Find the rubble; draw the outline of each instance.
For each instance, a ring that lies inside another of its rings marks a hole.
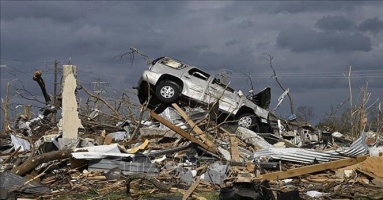
[[[24,116],[18,118],[15,129],[0,136],[0,163],[1,169],[0,199],[30,198],[53,199],[68,193],[80,194],[90,190],[99,197],[118,191],[123,191],[123,198],[128,196],[134,199],[146,198],[146,193],[178,196],[182,199],[204,199],[201,193],[215,191],[219,199],[289,199],[326,198],[352,198],[375,195],[379,198],[383,198],[383,194],[382,146],[377,146],[381,140],[372,133],[361,132],[359,137],[347,143],[343,133],[335,132],[318,132],[306,124],[294,130],[282,128],[282,120],[278,118],[278,129],[269,133],[259,133],[232,123],[220,124],[210,118],[208,108],[193,108],[172,102],[163,113],[159,114],[150,109],[147,119],[130,120],[117,116],[109,121],[102,122],[102,126],[96,120],[104,114],[101,110],[93,109],[90,114],[83,115],[77,112],[73,68],[66,66],[70,72],[65,82],[70,87],[62,103],[63,107],[70,107],[64,112],[61,124],[46,123],[44,129],[30,127],[30,120]],[[37,80],[45,88],[40,74]],[[370,138],[377,138],[372,142],[368,142]]]

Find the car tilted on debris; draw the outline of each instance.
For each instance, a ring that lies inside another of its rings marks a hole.
[[[156,59],[150,64],[149,69],[144,71],[138,83],[138,95],[140,103],[143,104],[149,99],[148,106],[151,109],[156,109],[157,112],[162,112],[169,104],[177,102],[192,102],[200,104],[211,105],[218,101],[219,112],[236,120],[239,125],[253,130],[259,132],[270,132],[270,126],[268,122],[269,112],[266,110],[270,103],[270,87],[257,94],[252,93],[246,96],[240,91],[236,91],[227,85],[220,82],[218,76],[212,76],[196,67],[184,63],[178,60],[167,57],[161,57]]]

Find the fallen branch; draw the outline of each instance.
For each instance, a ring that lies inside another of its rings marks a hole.
[[[32,156],[28,158],[25,162],[12,170],[12,172],[18,175],[22,176],[28,173],[34,169],[34,168],[43,163],[46,163],[51,161],[56,160],[67,158],[71,155],[72,151],[71,149],[64,149],[66,150],[55,151],[41,154],[36,156]]]
[[[93,94],[89,92],[86,88],[81,85],[80,84],[81,89],[82,89],[90,96],[96,99],[101,101],[102,102],[114,113],[115,113],[118,118],[121,119],[121,116],[119,112],[114,109],[111,105],[102,98],[99,96]]]
[[[19,146],[5,161],[3,161],[3,163],[7,163],[18,153],[21,148],[21,146]]]

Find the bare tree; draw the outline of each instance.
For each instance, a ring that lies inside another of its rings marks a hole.
[[[271,55],[267,53],[263,53],[264,56],[265,54],[268,58],[267,59],[269,63],[269,67],[272,69],[273,73],[272,77],[274,77],[277,83],[284,92],[286,91],[286,90],[279,81],[278,78],[278,77],[274,68],[272,64],[273,56],[271,56]],[[287,95],[289,99],[291,112],[292,116],[294,114],[294,110],[293,103],[290,93],[288,91]]]
[[[9,104],[10,100],[9,95],[9,90],[11,82],[15,81],[16,80],[11,80],[13,81],[7,83],[7,86],[5,99],[2,99],[2,106],[1,106],[4,118],[4,124],[2,132],[5,133],[5,132],[10,130],[9,113]]]
[[[140,55],[145,61],[148,65],[149,65],[151,61],[148,55],[141,53],[138,49],[134,47],[130,47],[130,51],[125,53],[123,53],[115,57],[119,57],[120,59],[121,60],[128,55],[129,55],[129,59],[131,64],[132,67],[134,62],[135,56],[136,54]]]
[[[315,116],[313,109],[313,107],[309,106],[301,106],[297,107],[297,118],[299,121],[308,122],[314,118]]]

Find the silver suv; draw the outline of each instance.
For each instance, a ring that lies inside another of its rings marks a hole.
[[[138,83],[138,95],[140,103],[143,104],[149,99],[149,108],[153,109],[157,108],[157,112],[161,112],[170,104],[176,102],[196,102],[194,103],[209,105],[219,100],[218,104],[220,113],[224,114],[234,119],[239,125],[253,130],[257,132],[270,132],[268,120],[269,112],[267,111],[270,101],[270,87],[257,94],[251,93],[245,97],[241,91],[236,91],[228,86],[220,82],[218,76],[212,76],[196,67],[188,65],[178,60],[167,57],[162,57],[155,60],[150,64],[149,69],[144,71]]]

